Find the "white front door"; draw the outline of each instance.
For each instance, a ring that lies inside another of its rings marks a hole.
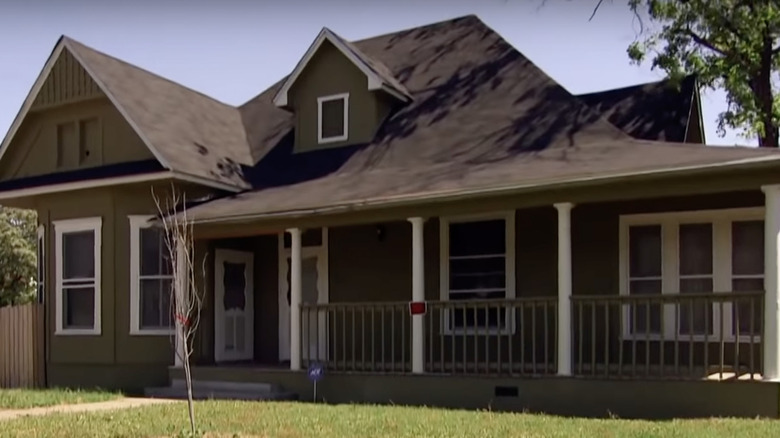
[[[254,309],[253,304],[254,289],[253,284],[253,253],[232,250],[216,249],[215,254],[215,356],[216,362],[227,361],[253,360]]]
[[[302,248],[302,304],[328,303],[328,283],[326,250],[324,246]],[[279,357],[280,361],[290,360],[290,250],[282,247],[280,251],[279,300]],[[315,360],[323,361],[327,359],[327,311],[312,312],[302,316],[302,337],[301,344],[304,348],[301,356],[304,361]]]

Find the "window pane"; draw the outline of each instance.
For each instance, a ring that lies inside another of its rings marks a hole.
[[[732,222],[732,268],[733,274],[740,275],[759,275],[763,274],[764,268],[764,221],[743,221],[743,222]]]
[[[325,138],[344,136],[344,107],[345,103],[343,99],[335,99],[333,100],[325,101],[321,103],[321,121],[322,137]]]
[[[94,247],[95,239],[94,232],[90,230],[86,231],[67,233],[62,234],[63,274],[63,279],[84,278],[94,278],[95,274],[94,267]]]
[[[92,287],[84,287],[80,288],[64,289],[63,292],[64,303],[63,307],[64,317],[64,327],[69,328],[86,328],[90,329],[94,327],[94,297],[95,289]]]
[[[737,334],[736,327],[739,326],[739,335],[743,336],[751,334],[751,323],[752,325],[752,335],[760,335],[761,331],[763,316],[761,302],[764,297],[758,296],[759,297],[739,298],[733,307],[733,323],[732,334]],[[754,278],[750,279],[736,279],[732,281],[733,291],[749,292],[762,291],[764,287],[763,282],[763,278]]]
[[[692,301],[683,301],[680,307],[679,313],[680,321],[679,332],[682,334],[696,334],[713,333],[713,306],[712,302],[703,298],[699,298]],[[695,279],[680,279],[680,294],[693,293],[708,293],[713,291],[713,280],[710,278],[699,278]]]
[[[141,262],[141,276],[154,275],[169,275],[171,272],[171,263],[168,251],[165,245],[163,230],[158,228],[145,228],[140,230]]]
[[[486,255],[505,254],[506,249],[505,244],[505,221],[502,219],[463,223],[451,223],[449,226],[449,236],[450,256],[454,257],[461,256]]]
[[[661,304],[639,303],[629,307],[630,332],[640,334],[648,333],[653,334],[660,333],[661,325]],[[634,280],[629,282],[629,290],[631,295],[661,295],[662,280]]]
[[[471,259],[458,259],[450,261],[450,289],[453,290],[499,288],[504,288],[506,279],[505,270],[505,256],[498,257]]]
[[[151,280],[141,280],[140,297],[141,301],[140,324],[141,328],[167,328],[171,326],[171,319],[172,309],[170,305],[171,287],[171,280],[149,279]]]
[[[689,275],[712,274],[713,261],[712,224],[682,224],[679,228],[679,239],[680,275]]]
[[[629,274],[631,278],[659,276],[661,275],[662,258],[661,225],[653,225],[651,226],[633,226],[629,228]]]

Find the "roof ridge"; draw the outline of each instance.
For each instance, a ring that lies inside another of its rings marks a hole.
[[[221,101],[200,91],[194,89],[171,79],[119,58],[111,55],[79,41],[66,35],[62,35],[61,38],[67,47],[70,44],[75,44],[85,49],[118,62],[126,66],[137,70],[149,75],[167,82],[180,88],[192,93],[197,94],[214,102],[233,109],[239,109],[237,107]]]

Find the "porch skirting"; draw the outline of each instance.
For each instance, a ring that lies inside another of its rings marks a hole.
[[[625,418],[672,418],[722,416],[747,417],[758,416],[776,418],[780,417],[780,382],[747,381],[725,382],[700,381],[606,380],[552,376],[526,379],[478,376],[365,374],[331,372],[317,384],[318,401],[330,403],[360,403],[409,405],[519,412],[526,411],[563,415],[597,417],[615,416]],[[193,370],[193,379],[207,381],[235,381],[272,383],[297,393],[302,401],[313,400],[313,386],[303,371],[241,367],[197,366]],[[182,379],[182,369],[170,368],[171,379]]]

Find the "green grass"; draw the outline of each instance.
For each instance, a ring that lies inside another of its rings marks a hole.
[[[640,421],[613,419],[580,419],[540,415],[466,411],[388,406],[344,405],[316,405],[300,403],[281,403],[206,401],[197,403],[196,408],[199,428],[207,437],[234,437],[238,436],[339,438],[350,437],[585,437],[780,437],[780,421],[765,420],[719,419],[659,421]],[[59,414],[10,420],[0,424],[1,435],[5,437],[24,436],[48,437],[63,436],[95,437],[112,436],[130,437],[143,436],[186,436],[187,424],[186,404],[182,403],[151,406],[119,411],[82,414]]]
[[[20,409],[47,406],[104,401],[119,398],[122,394],[97,390],[82,390],[60,389],[0,389],[0,409]]]

